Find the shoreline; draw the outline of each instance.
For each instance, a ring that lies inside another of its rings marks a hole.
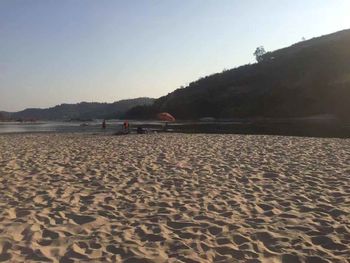
[[[168,123],[168,131],[171,132],[197,134],[234,134],[267,135],[293,136],[308,137],[333,138],[350,138],[350,124],[335,122],[322,122],[305,120],[291,121],[280,120],[260,121],[227,122],[182,122]],[[10,133],[35,132],[50,132],[69,133],[73,132],[86,133],[107,133],[112,134],[122,131],[122,121],[113,121],[110,125],[107,121],[107,127],[106,132],[102,130],[98,122],[94,122],[89,125],[83,126],[78,122],[73,125],[64,123],[53,123],[37,124],[33,125],[29,124],[22,125],[18,124],[10,125],[0,125],[0,134]],[[129,121],[132,133],[135,133],[138,127],[161,133],[163,130],[164,124],[160,122],[140,121],[133,121]]]

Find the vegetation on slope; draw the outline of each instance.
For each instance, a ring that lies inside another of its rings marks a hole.
[[[179,119],[196,119],[205,117],[226,118],[249,117],[302,117],[323,114],[331,114],[343,119],[350,120],[350,29],[329,35],[301,42],[287,48],[264,54],[258,63],[244,66],[208,76],[191,83],[186,88],[182,88],[156,100],[152,106],[138,106],[127,112],[126,117],[131,118],[153,118],[156,113],[164,111],[169,112]]]

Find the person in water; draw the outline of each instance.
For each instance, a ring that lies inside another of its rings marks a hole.
[[[102,129],[106,129],[106,122],[107,121],[103,120],[102,125]]]

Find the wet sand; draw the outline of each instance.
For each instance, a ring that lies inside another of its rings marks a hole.
[[[0,261],[19,262],[248,262],[296,263],[350,262],[350,139],[330,139],[272,136],[167,134],[114,136],[71,134],[21,134],[0,136]]]

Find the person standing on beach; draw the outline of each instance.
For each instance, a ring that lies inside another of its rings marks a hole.
[[[123,124],[124,128],[124,132],[128,133],[129,131],[129,124],[127,120],[123,122],[125,123]]]

